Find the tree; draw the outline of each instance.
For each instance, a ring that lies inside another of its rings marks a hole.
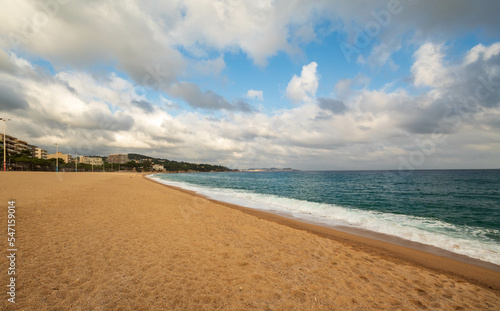
[[[11,157],[11,163],[15,165],[23,170],[33,170],[33,161],[32,154],[30,151],[24,150],[19,153],[16,154]]]

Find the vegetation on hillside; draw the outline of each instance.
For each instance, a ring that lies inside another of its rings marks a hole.
[[[101,157],[104,164],[99,166],[81,163],[75,164],[75,162],[67,163],[60,157],[58,161],[59,171],[85,171],[89,172],[94,171],[121,171],[125,170],[141,172],[153,172],[155,164],[160,166],[159,171],[164,170],[171,172],[212,172],[231,171],[227,167],[218,165],[189,163],[156,158],[138,154],[129,154],[129,162],[124,164],[112,164],[106,162],[107,157]],[[7,170],[38,171],[56,171],[56,159],[50,159],[46,160],[33,157],[30,151],[25,150],[19,153],[7,156]],[[0,145],[0,162],[3,167],[3,147]]]
[[[203,164],[198,164],[186,162],[180,161],[182,162],[165,159],[158,158],[154,158],[147,156],[133,153],[128,155],[130,161],[125,165],[135,167],[139,167],[143,165],[150,165],[150,167],[155,164],[163,165],[166,171],[173,172],[183,171],[210,172],[214,171],[218,172],[223,171],[230,171],[230,169],[224,166],[219,165]]]

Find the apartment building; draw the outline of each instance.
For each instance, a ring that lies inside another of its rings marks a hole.
[[[79,159],[79,163],[88,164],[99,166],[101,166],[103,165],[103,161],[101,157],[94,157],[84,156],[80,156]]]
[[[10,155],[16,153],[17,146],[16,145],[17,138],[9,135],[6,135],[5,139],[6,141],[5,143],[6,147],[6,151],[8,155]],[[2,148],[4,145],[4,141],[3,143],[4,135],[1,135],[2,143]]]
[[[26,150],[32,151],[28,148],[28,143],[25,141],[20,140],[18,139],[14,139],[14,152],[19,153]]]
[[[47,151],[41,148],[34,146],[35,147],[34,149],[33,156],[39,159],[47,159],[48,154]]]
[[[107,158],[107,162],[110,163],[123,164],[129,162],[129,159],[128,154],[112,154]]]
[[[164,165],[158,164],[154,164],[152,167],[153,170],[156,171],[161,171],[165,169]]]
[[[72,156],[68,154],[64,154],[60,152],[55,153],[57,154],[49,154],[47,155],[47,159],[52,159],[57,158],[62,159],[67,163],[73,162],[73,160]]]
[[[47,159],[47,151],[43,149],[33,145],[28,144],[27,142],[19,139],[10,135],[6,135],[5,140],[6,138],[6,145],[7,147],[6,151],[8,155],[12,155],[26,150],[31,152],[32,156],[41,159]],[[0,146],[4,147],[4,135],[0,135]]]

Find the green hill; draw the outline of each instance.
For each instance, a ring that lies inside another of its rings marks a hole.
[[[128,154],[130,162],[126,164],[127,166],[131,165],[137,168],[142,167],[146,169],[150,167],[155,164],[163,165],[167,171],[174,172],[180,171],[211,172],[215,171],[218,172],[232,171],[230,169],[224,166],[219,165],[203,164],[190,163],[188,162],[168,160],[169,159],[154,158],[149,156],[133,153]]]

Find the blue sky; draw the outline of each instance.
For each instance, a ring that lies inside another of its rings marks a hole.
[[[235,168],[264,167],[292,167],[300,169],[379,169],[500,168],[500,29],[498,1],[452,1],[426,2],[405,0],[373,1],[242,1],[238,0],[128,1],[123,2],[54,0],[40,1],[24,0],[0,3],[0,116],[12,118],[7,127],[10,134],[53,152],[53,144],[57,142],[65,153],[96,155],[133,152],[177,160],[220,164]]]

